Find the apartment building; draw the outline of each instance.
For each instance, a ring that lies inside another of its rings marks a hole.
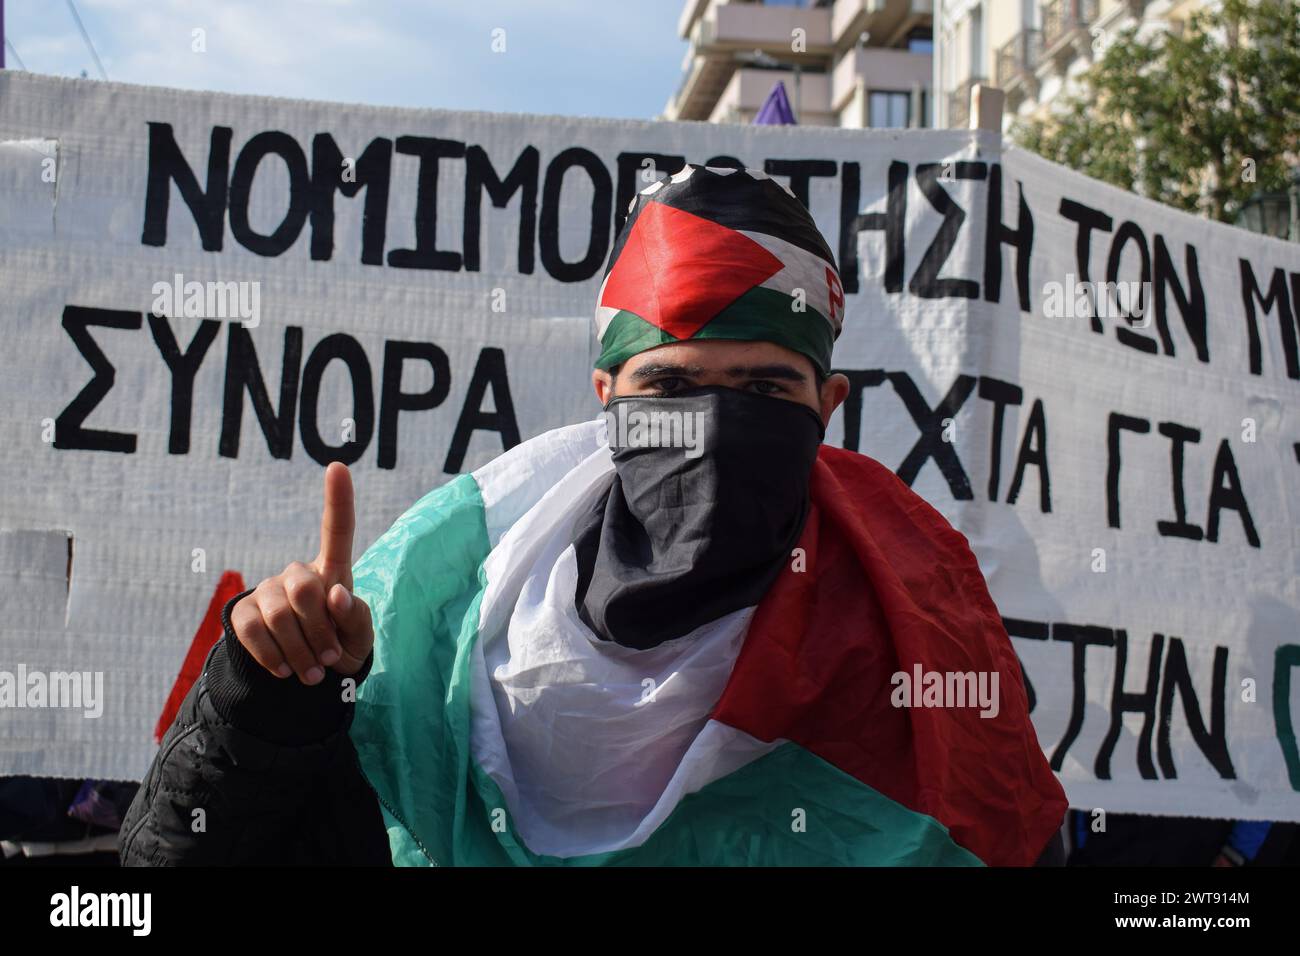
[[[659,118],[724,123],[750,123],[778,80],[783,81],[798,122],[803,125],[886,128],[929,125],[932,78],[931,0],[686,0],[677,28],[689,45],[682,66],[682,78]]]
[[[1189,14],[1201,6],[1201,0],[972,0],[937,0],[940,26],[936,40],[940,73],[937,126],[964,127],[969,123],[970,90],[977,84],[990,84],[1005,91],[1004,130],[1017,118],[1045,111],[1054,99],[1074,89],[1078,80],[1112,35],[1135,24],[1143,31],[1179,30]]]

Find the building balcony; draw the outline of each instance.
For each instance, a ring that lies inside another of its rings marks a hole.
[[[854,44],[864,31],[870,32],[870,46],[892,47],[897,45],[916,27],[930,25],[933,11],[933,0],[835,0],[831,20],[832,42],[840,48]]]
[[[712,0],[686,0],[678,21],[678,34],[682,39],[687,39],[691,28],[695,21],[702,16]]]
[[[832,51],[831,9],[827,7],[768,6],[750,3],[717,3],[693,25],[690,37],[692,43],[701,53],[764,49],[777,55],[793,53],[794,30],[802,30],[806,46],[803,52],[828,54]]]
[[[831,107],[837,111],[843,109],[849,99],[854,96],[859,84],[867,91],[910,91],[915,85],[928,90],[932,81],[932,59],[929,53],[916,53],[903,49],[888,49],[869,47],[858,47],[842,57],[831,74]]]
[[[972,89],[979,84],[987,84],[987,80],[983,77],[971,77],[966,80],[955,90],[949,94],[947,108],[947,127],[955,129],[967,129],[970,124],[970,104]]]
[[[734,71],[707,119],[712,122],[751,122],[778,81],[784,82],[787,94],[799,124],[807,126],[836,125],[831,106],[830,77],[825,73],[801,73],[797,85],[793,71],[771,69],[741,68]]]
[[[741,58],[759,51],[784,62],[805,61],[810,68],[825,69],[834,50],[831,40],[831,7],[789,7],[713,0],[688,6],[681,25],[690,44],[684,60],[682,77],[678,89],[665,108],[663,117],[670,120],[704,120],[713,115],[719,99],[734,73],[745,65]],[[801,50],[793,49],[797,37],[801,38]]]
[[[1079,55],[1089,56],[1092,48],[1089,28],[1099,15],[1099,0],[1050,0],[1041,7],[1042,19],[1041,39],[1042,53],[1041,62],[1061,69]]]
[[[1041,56],[1042,32],[1035,29],[1026,29],[1017,34],[997,50],[995,66],[995,85],[1003,90],[1012,104],[1019,102],[1026,96],[1037,96],[1037,79],[1035,71]]]

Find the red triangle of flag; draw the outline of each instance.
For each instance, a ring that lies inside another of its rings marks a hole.
[[[607,278],[600,305],[632,312],[678,339],[688,339],[737,298],[781,270],[784,263],[760,244],[734,230],[656,201],[644,206]]]

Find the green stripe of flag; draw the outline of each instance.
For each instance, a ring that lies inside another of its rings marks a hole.
[[[398,865],[438,865],[628,866],[983,866],[976,856],[954,843],[945,827],[934,818],[911,811],[856,780],[796,744],[788,742],[737,771],[685,797],[663,825],[641,846],[609,853],[563,858],[533,854],[519,842],[500,793],[491,778],[474,767],[477,786],[470,796],[468,817],[497,821],[504,833],[492,833],[490,825],[478,825],[460,841],[460,856],[437,859],[420,848],[429,844],[385,812],[394,861]]]
[[[487,583],[481,567],[490,549],[480,488],[471,475],[462,475],[425,495],[365,552],[354,568],[354,589],[371,607],[376,636],[372,670],[359,688],[351,735],[363,771],[387,812],[401,819],[408,831],[425,835],[432,860],[442,864],[456,859],[454,839],[469,826],[464,812],[469,790],[469,654],[477,635],[478,609]]]
[[[830,356],[834,338],[831,322],[809,305],[802,311],[795,311],[793,298],[784,292],[766,287],[755,287],[743,294],[700,329],[692,338],[771,341],[808,356],[817,364],[821,364],[820,356]],[[602,351],[595,364],[597,368],[608,369],[649,348],[678,341],[675,337],[628,310],[620,310],[611,320],[602,339]],[[822,368],[823,373],[829,373],[829,368]]]

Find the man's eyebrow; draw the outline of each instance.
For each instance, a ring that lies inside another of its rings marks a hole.
[[[662,375],[697,376],[703,374],[705,370],[702,366],[697,365],[661,364],[644,365],[631,374],[631,378],[637,381],[643,381],[650,378]]]
[[[787,364],[780,363],[758,366],[733,366],[726,369],[725,374],[731,378],[774,379],[784,380],[802,384],[807,381],[807,376],[794,367]],[[662,363],[641,366],[629,376],[635,381],[640,382],[653,378],[666,375],[688,377],[696,377],[704,374],[706,370],[703,366]]]
[[[784,364],[770,364],[772,365],[752,366],[748,367],[738,366],[731,367],[726,370],[726,374],[733,378],[778,379],[801,383],[807,382],[807,377],[794,367]]]

